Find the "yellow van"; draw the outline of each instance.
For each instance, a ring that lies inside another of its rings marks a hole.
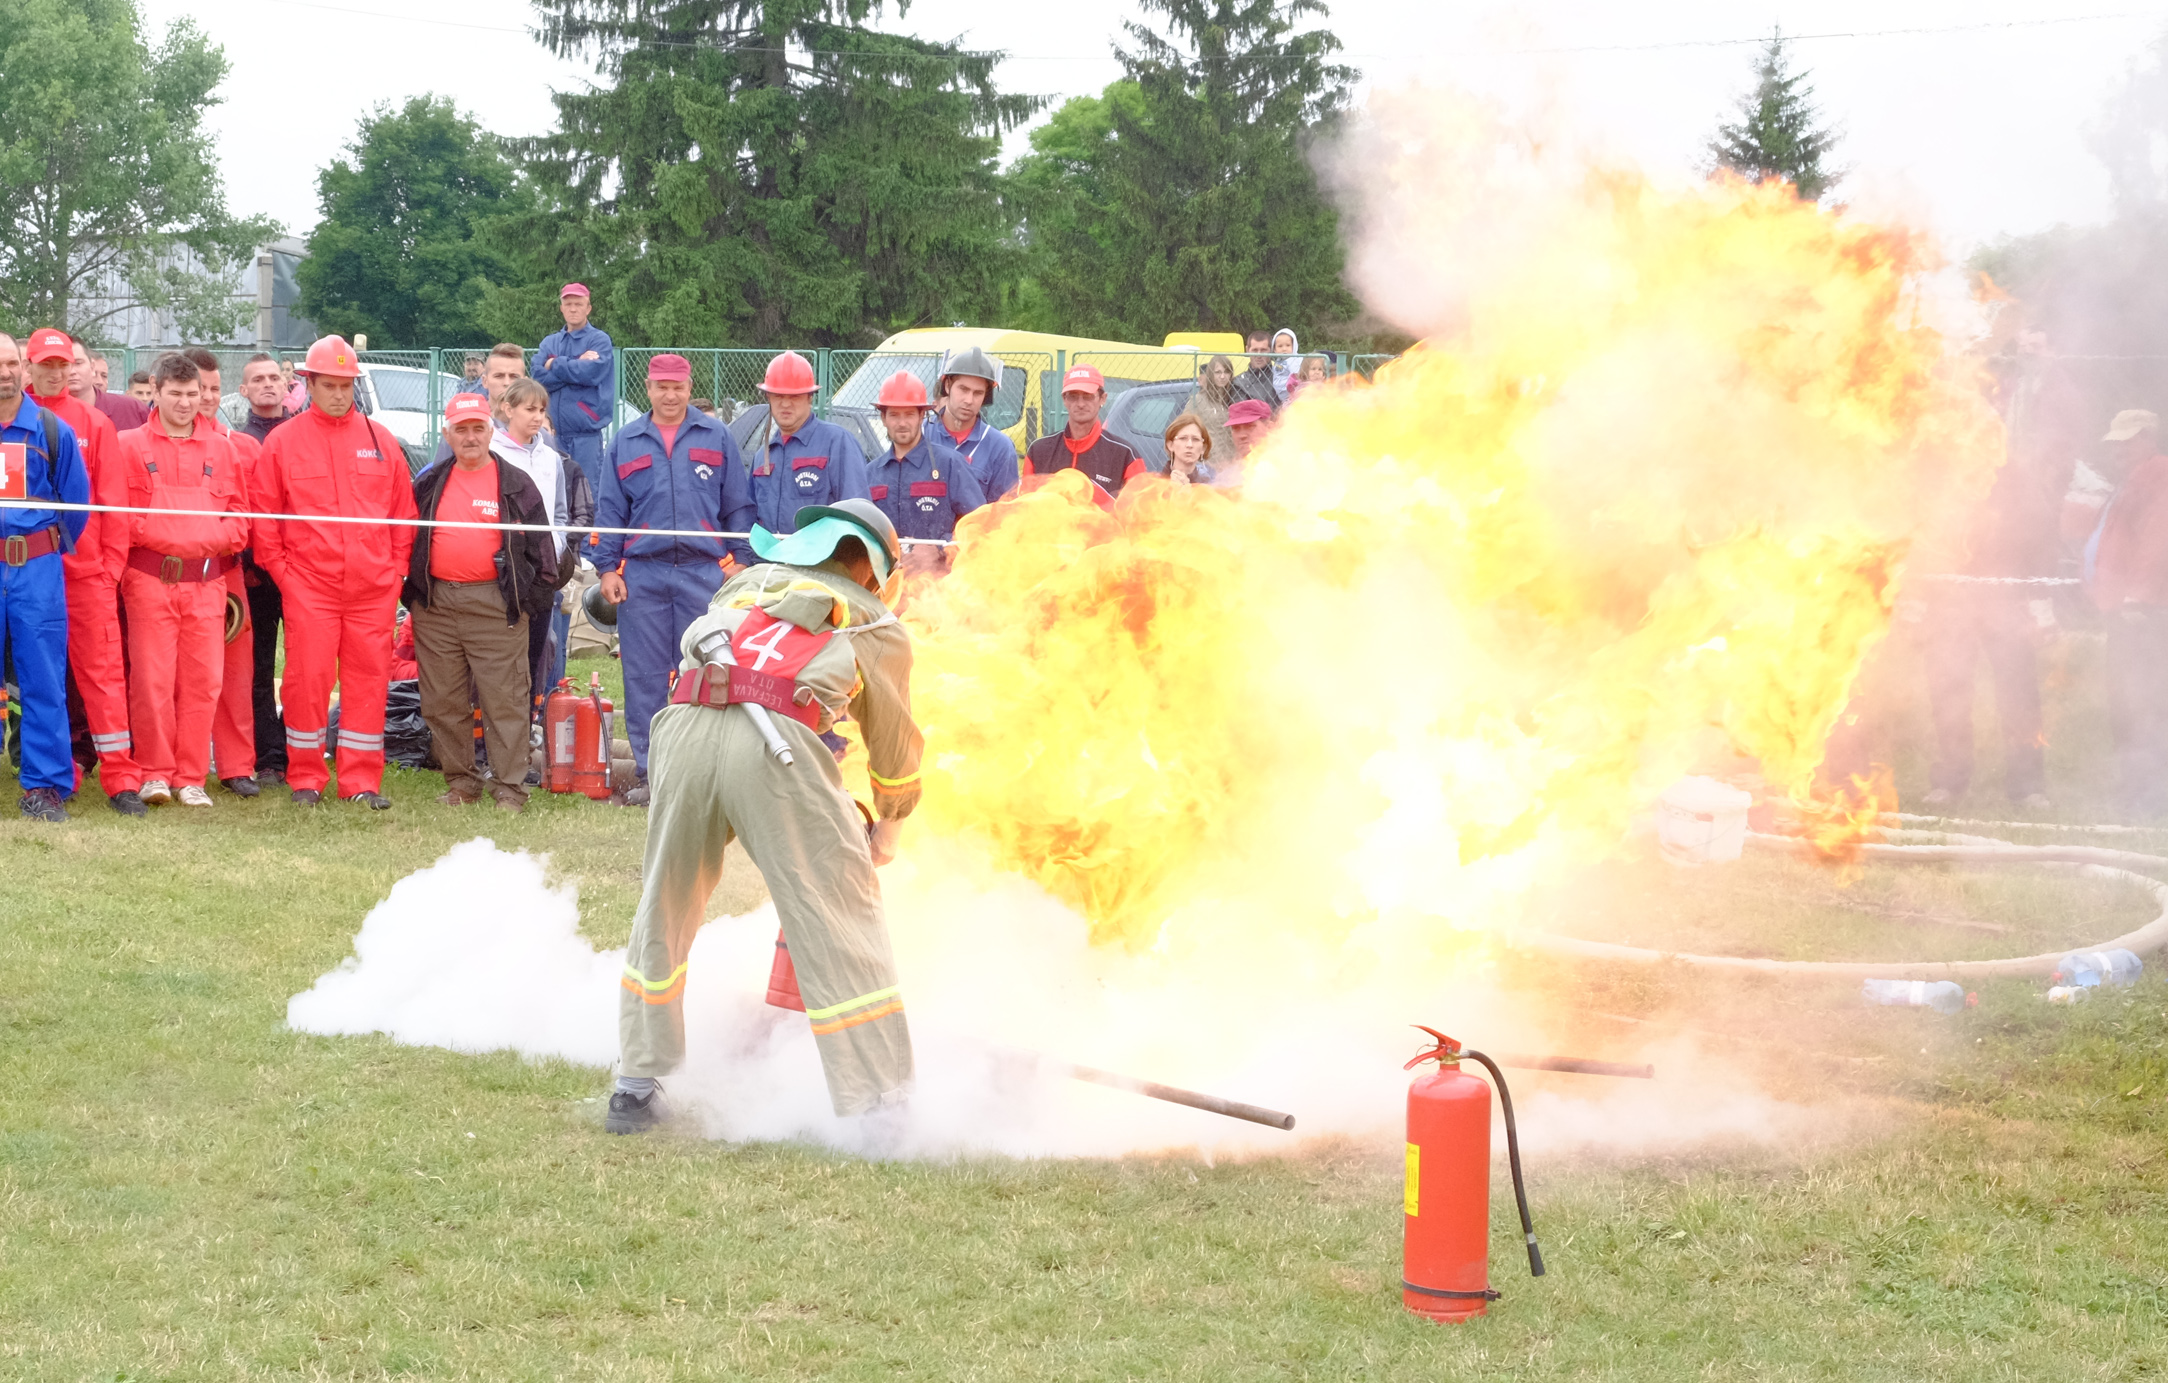
[[[1137,386],[1193,384],[1203,364],[1212,356],[1192,345],[1158,347],[995,328],[917,328],[895,334],[863,357],[835,388],[829,406],[829,417],[871,437],[879,437],[873,404],[883,382],[900,369],[917,375],[933,398],[941,359],[950,351],[977,346],[1001,363],[1003,379],[982,414],[988,423],[1008,434],[1021,454],[1031,442],[1066,425],[1060,399],[1060,381],[1064,370],[1079,363],[1095,365],[1104,376],[1110,402]],[[1168,386],[1169,406],[1186,391]],[[851,353],[835,352],[847,362]]]

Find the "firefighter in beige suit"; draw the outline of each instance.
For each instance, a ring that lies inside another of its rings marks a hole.
[[[889,519],[868,500],[799,509],[796,533],[780,537],[754,527],[751,543],[763,561],[731,579],[681,638],[683,660],[670,702],[652,720],[645,881],[628,952],[621,999],[621,1061],[605,1124],[611,1132],[640,1133],[658,1122],[655,1079],[673,1071],[684,1055],[683,995],[688,957],[732,839],[739,840],[768,883],[838,1115],[857,1115],[903,1100],[913,1076],[912,1052],[874,868],[892,857],[901,820],[916,806],[922,739],[909,709],[910,641],[882,598],[900,570],[901,547]],[[835,759],[818,737],[847,710],[866,744],[877,821],[869,821],[844,787]]]

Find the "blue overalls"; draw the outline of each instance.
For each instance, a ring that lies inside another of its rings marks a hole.
[[[754,516],[741,455],[723,423],[690,409],[667,451],[650,413],[625,427],[610,441],[596,516],[598,527],[747,532]],[[720,562],[727,551],[723,539],[602,535],[593,558],[598,571],[621,569],[629,591],[619,615],[627,735],[640,775],[646,775],[649,722],[667,701],[670,673],[680,660],[678,642],[691,622],[703,614],[725,578]]]
[[[976,421],[971,432],[960,442],[944,427],[938,414],[928,417],[927,433],[961,453],[978,483],[986,501],[990,503],[1014,492],[1020,481],[1020,460],[1014,445],[1006,433],[991,427],[983,417]]]
[[[82,534],[89,517],[85,512],[11,507],[0,510],[0,659],[12,658],[21,703],[20,782],[23,789],[50,788],[65,797],[75,792],[75,770],[70,751],[71,732],[66,700],[67,618],[62,557]],[[13,419],[0,426],[0,443],[8,472],[21,466],[23,474],[5,476],[0,492],[79,505],[90,501],[90,479],[73,430],[56,416],[51,417],[51,454],[44,410],[24,394]]]
[[[818,419],[811,419],[786,441],[770,425],[763,454],[750,458],[750,485],[757,523],[771,532],[780,535],[796,532],[795,514],[803,506],[833,504],[845,498],[869,497],[866,460],[855,438],[843,427]],[[733,541],[731,550],[741,565],[756,565],[762,560],[743,541]]]
[[[602,494],[603,434],[611,425],[615,409],[614,392],[613,344],[609,336],[591,323],[577,331],[559,330],[544,338],[533,357],[529,374],[550,392],[549,413],[559,452],[572,458],[587,475],[593,494]],[[597,353],[593,362],[578,358],[588,350]]]
[[[957,519],[986,503],[980,484],[961,454],[935,439],[935,428],[930,425],[911,450],[899,459],[892,450],[870,466],[870,499],[888,515],[901,538],[946,541],[953,536]]]

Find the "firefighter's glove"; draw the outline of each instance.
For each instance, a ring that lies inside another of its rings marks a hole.
[[[894,860],[899,849],[902,825],[899,819],[884,819],[868,826],[868,839],[874,866],[882,866]]]

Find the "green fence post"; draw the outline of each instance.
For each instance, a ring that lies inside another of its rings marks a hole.
[[[444,401],[438,398],[441,349],[432,346],[428,351],[425,398],[428,402],[428,412],[425,429],[425,448],[430,456],[434,456],[438,439],[439,422]]]
[[[831,353],[829,348],[816,348],[814,361],[820,406],[819,411],[821,418],[828,419],[833,401],[833,382],[831,372]]]
[[[614,434],[622,397],[623,377],[623,350],[612,349],[612,388],[601,438],[606,444]]]

